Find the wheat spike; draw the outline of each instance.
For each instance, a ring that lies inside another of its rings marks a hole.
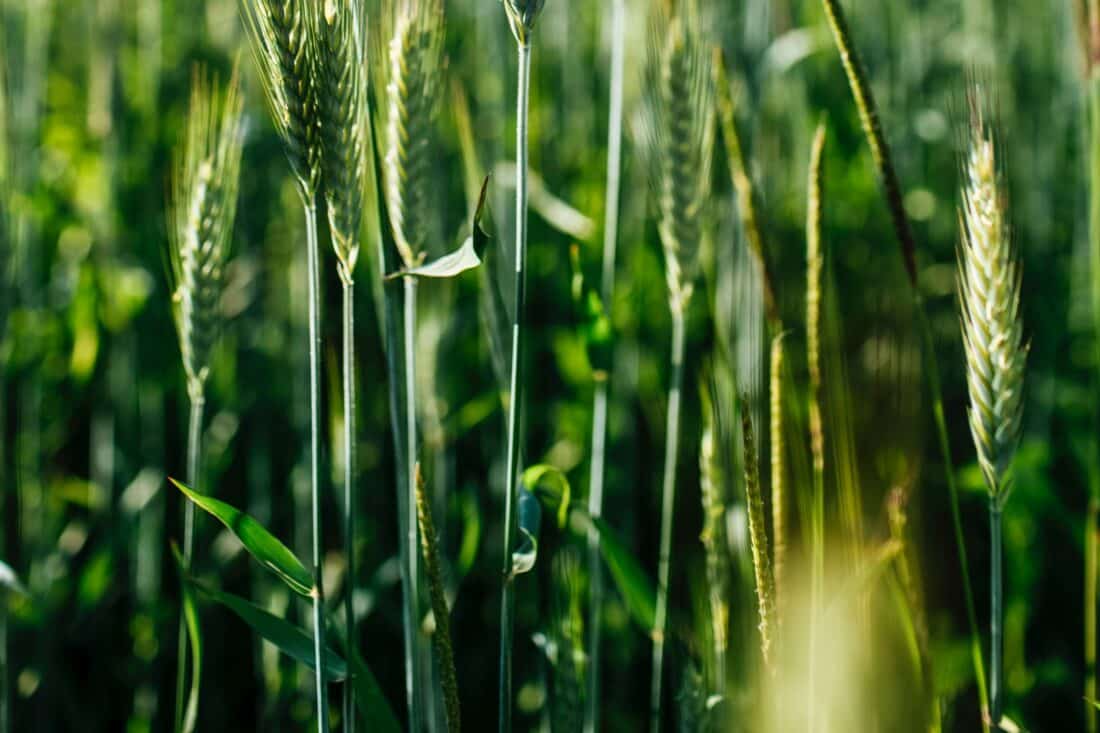
[[[194,73],[185,143],[176,161],[170,202],[171,252],[176,322],[185,371],[190,389],[200,391],[208,375],[210,355],[220,327],[220,301],[236,211],[243,133],[241,121],[242,105],[236,69],[223,96],[218,92],[216,82],[200,69]]]
[[[775,638],[776,616],[775,585],[765,521],[765,511],[761,487],[754,427],[746,399],[742,397],[739,407],[741,415],[746,497],[750,538],[760,619],[761,649],[766,667],[773,672],[772,644]]]
[[[431,156],[434,116],[441,86],[444,27],[443,7],[440,0],[397,0],[391,8],[386,24],[389,39],[385,58],[377,62],[379,98],[384,99],[381,137],[384,148],[383,173],[384,195],[397,249],[406,267],[412,267],[418,262],[428,237],[428,193],[430,174],[433,163]]]
[[[773,339],[770,360],[770,438],[772,523],[774,544],[774,571],[777,614],[777,621],[781,624],[784,608],[784,585],[787,553],[786,540],[787,532],[785,450],[785,433],[783,413],[783,375],[785,366],[784,334],[780,333]]]
[[[325,197],[333,246],[338,259],[341,278],[350,283],[359,251],[359,233],[367,159],[367,126],[369,122],[364,72],[366,35],[365,16],[360,0],[327,0],[316,5],[314,24],[317,34],[318,60],[317,67],[318,107]]]
[[[978,458],[991,498],[1001,507],[1011,488],[1009,470],[1021,433],[1024,379],[1028,347],[1024,340],[1020,311],[1021,271],[1017,250],[1006,215],[1006,199],[993,129],[985,114],[982,88],[975,85],[969,96],[971,115],[968,149],[964,163],[964,181],[960,214],[959,283],[962,328],[967,362],[967,379],[970,397],[969,420]]]
[[[660,217],[659,230],[666,261],[666,274],[672,308],[682,312],[691,297],[702,244],[704,208],[708,198],[714,131],[714,92],[709,66],[710,56],[701,35],[698,11],[692,1],[673,4],[660,3],[653,16],[646,87],[649,91],[642,123],[642,136],[657,197]]]
[[[702,411],[704,421],[699,460],[703,523],[700,539],[704,547],[713,641],[718,672],[721,676],[724,656],[728,646],[729,604],[728,547],[726,534],[727,478],[722,459],[721,442],[724,433],[721,412],[718,408],[719,390],[713,363],[705,367],[700,387]]]
[[[242,13],[275,125],[283,141],[293,173],[305,198],[312,199],[317,193],[321,171],[321,150],[316,108],[317,104],[315,67],[317,53],[314,47],[313,12],[320,0],[241,0]],[[331,0],[326,0],[325,5],[331,5]]]

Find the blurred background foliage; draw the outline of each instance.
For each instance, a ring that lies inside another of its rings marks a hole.
[[[301,211],[243,39],[236,0],[0,0],[0,38],[7,91],[14,235],[4,257],[0,467],[1,558],[17,571],[29,594],[10,597],[4,676],[12,731],[150,731],[170,728],[179,590],[168,543],[180,533],[181,498],[166,489],[166,476],[181,476],[187,400],[170,311],[165,208],[173,151],[181,141],[192,66],[201,61],[226,76],[238,55],[245,67],[247,134],[230,286],[222,306],[233,319],[217,351],[207,402],[207,486],[257,517],[304,554],[309,544],[304,260]],[[1072,0],[850,0],[845,4],[883,115],[919,243],[920,274],[934,330],[979,610],[986,607],[987,540],[982,483],[966,426],[963,360],[954,292],[958,142],[966,74],[974,67],[997,88],[1014,218],[1024,262],[1024,319],[1032,342],[1025,432],[1015,499],[1006,514],[1007,594],[1006,665],[1009,715],[1031,731],[1083,729],[1082,542],[1090,460],[1095,463],[1096,353],[1088,306],[1082,49]],[[979,717],[947,497],[904,271],[848,87],[817,0],[716,0],[712,36],[724,49],[738,88],[737,112],[775,272],[795,382],[803,385],[806,170],[814,126],[827,122],[825,234],[830,287],[825,350],[848,379],[826,408],[850,419],[850,458],[832,461],[858,474],[866,542],[875,546],[890,537],[889,498],[903,488],[928,614],[933,664],[947,731],[976,730]],[[504,283],[511,246],[514,46],[499,1],[448,0],[449,90],[439,120],[432,226],[441,252],[459,241],[470,208],[462,138],[467,121],[482,173],[491,171],[492,246],[488,270],[424,292],[420,334],[423,455],[454,592],[453,633],[465,718],[473,731],[493,728],[503,466],[502,358],[492,336],[491,279]],[[584,496],[593,378],[571,305],[570,244],[579,244],[581,268],[596,283],[605,180],[608,42],[604,2],[548,0],[534,51],[530,163],[549,191],[584,216],[569,232],[531,213],[525,463],[547,462],[565,471]],[[610,310],[616,331],[605,516],[650,574],[655,573],[669,322],[662,260],[645,173],[627,134],[618,287]],[[380,335],[372,300],[360,300],[360,541],[355,601],[362,621],[360,647],[396,711],[404,710],[393,454]],[[308,673],[255,640],[234,616],[208,606],[201,730],[305,731],[312,714]],[[549,719],[562,689],[553,659],[533,639],[560,636],[581,539],[546,522],[537,571],[518,580],[516,664],[517,726],[533,730]],[[675,525],[672,621],[683,643],[673,662],[672,694],[687,709],[705,627],[698,460],[702,415],[697,392],[687,389]],[[742,239],[724,161],[716,163],[711,255],[689,318],[687,386],[694,385],[705,357],[742,324],[730,260]],[[613,591],[605,608],[602,718],[607,731],[636,731],[645,725],[650,643]],[[887,626],[851,629],[850,649],[878,661],[838,684],[876,711],[846,730],[910,730],[915,685],[890,661],[899,643]],[[285,589],[249,565],[219,526],[201,522],[199,573],[279,613],[298,614]],[[736,530],[730,664],[744,684],[732,704],[751,710],[758,646],[746,541]],[[627,121],[637,112],[647,31],[645,1],[628,0]],[[336,354],[327,352],[329,515],[336,517],[340,404]],[[325,580],[334,598],[346,584],[334,520]],[[326,266],[327,314],[339,312],[335,269]],[[325,318],[326,343],[339,343],[335,318]],[[753,730],[752,717],[731,716],[733,730]],[[744,522],[735,491],[729,526]]]

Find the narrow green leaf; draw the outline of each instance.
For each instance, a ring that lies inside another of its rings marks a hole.
[[[229,609],[265,640],[272,644],[283,653],[310,668],[315,668],[314,643],[311,635],[297,626],[240,597],[192,581],[205,596]],[[348,674],[347,664],[339,654],[330,648],[325,649],[325,676],[331,681],[340,681],[346,679]]]
[[[176,561],[181,580],[181,601],[183,617],[191,651],[191,682],[183,719],[179,728],[180,733],[192,733],[196,728],[201,685],[202,659],[202,637],[193,590],[186,571],[186,564],[176,544],[172,542],[171,548]]]
[[[253,557],[283,580],[292,590],[306,597],[312,597],[314,593],[314,577],[293,553],[280,541],[253,518],[226,503],[194,491],[174,479],[169,479],[188,499],[223,523],[238,538]]]
[[[600,536],[600,549],[610,571],[612,578],[622,595],[630,614],[647,633],[655,626],[656,602],[656,595],[653,583],[637,561],[630,553],[612,528],[603,519],[590,517],[589,521],[597,530]]]
[[[541,505],[537,497],[527,489],[518,490],[517,521],[519,533],[519,545],[513,550],[512,559],[512,575],[517,576],[530,571],[534,566],[537,559],[538,549],[538,536],[541,524]]]
[[[548,507],[556,508],[559,528],[564,528],[568,519],[571,500],[571,489],[568,479],[560,469],[548,464],[539,464],[530,467],[525,470],[522,477],[523,484],[547,503]]]

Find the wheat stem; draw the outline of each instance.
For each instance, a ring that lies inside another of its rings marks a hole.
[[[1000,729],[1002,704],[1003,624],[1004,617],[1003,604],[1003,583],[1002,512],[996,499],[991,498],[989,511],[991,546],[991,568],[990,573],[991,613],[990,714],[991,723],[996,730]]]
[[[315,584],[315,592],[312,599],[316,698],[319,733],[329,733],[329,717],[327,683],[324,678],[324,634],[323,547],[320,486],[321,417],[320,412],[320,352],[321,346],[320,323],[321,291],[317,215],[315,198],[305,199],[307,241],[309,362],[310,368],[310,460],[312,559]]]
[[[1085,524],[1084,603],[1084,642],[1086,730],[1090,733],[1096,733],[1096,708],[1092,701],[1096,700],[1097,686],[1096,673],[1097,623],[1097,594],[1098,560],[1100,540],[1100,498],[1094,495],[1089,500]]]
[[[666,430],[666,444],[662,488],[661,522],[656,609],[652,633],[653,643],[653,663],[651,683],[651,730],[655,733],[660,730],[662,691],[663,661],[667,621],[673,512],[675,503],[677,457],[678,453],[685,344],[685,326],[683,310],[674,306],[672,310],[672,335],[670,365],[671,372]]]
[[[943,459],[956,546],[960,565],[970,638],[971,653],[981,706],[986,709],[988,701],[975,606],[964,537],[949,436],[944,412],[942,390],[933,334],[919,287],[913,236],[904,208],[899,181],[878,115],[877,108],[864,68],[852,42],[846,19],[837,0],[823,0],[830,27],[841,58],[868,143],[882,182],[912,293],[924,350],[925,372],[928,378],[939,447]],[[984,730],[988,731],[988,724],[983,724]]]
[[[531,56],[531,46],[517,35],[518,63],[516,145],[516,226],[515,253],[515,305],[513,319],[509,393],[502,581],[499,699],[499,733],[510,733],[512,726],[511,693],[512,687],[512,642],[514,630],[514,579],[511,566],[515,519],[514,504],[520,467],[520,412],[522,404],[521,381],[523,345],[523,328],[525,305],[528,196],[528,126]]]
[[[624,64],[625,58],[625,0],[614,0],[611,4],[611,70],[608,139],[607,179],[601,287],[601,298],[605,309],[610,313],[614,292],[615,266],[618,235],[622,160]],[[588,536],[590,605],[589,612],[589,641],[588,686],[585,707],[584,729],[586,733],[594,733],[599,726],[601,615],[603,596],[603,566],[600,553],[598,532],[593,528]],[[588,508],[590,516],[596,518],[602,517],[605,473],[609,384],[607,378],[596,381],[593,406],[592,443]]]
[[[416,727],[410,726],[413,731],[419,731],[423,721],[419,705],[423,693],[417,689],[422,680],[419,638],[421,617],[419,600],[420,596],[419,588],[420,570],[418,544],[418,524],[415,518],[417,504],[416,497],[416,474],[418,442],[417,429],[416,360],[417,286],[416,278],[405,277],[404,282],[403,337],[404,355],[405,443],[406,483],[404,500],[409,509],[409,520],[405,527],[405,556],[407,561],[408,587],[406,602],[408,606],[406,622],[412,622],[413,656],[408,662],[412,670],[414,685],[413,700],[418,702],[415,709]]]
[[[200,479],[201,461],[201,440],[204,406],[203,388],[201,384],[194,384],[190,389],[190,410],[187,443],[187,481],[189,486],[202,492]],[[184,730],[186,675],[188,656],[188,648],[185,618],[181,612],[179,621],[177,655],[175,727],[176,732]],[[184,509],[184,521],[183,554],[185,562],[189,564],[193,555],[195,515],[193,502],[186,502]]]
[[[344,608],[346,635],[349,645],[356,648],[358,641],[354,609],[354,596],[356,576],[355,551],[354,486],[357,466],[356,437],[357,408],[355,382],[354,298],[354,284],[350,277],[343,281],[342,320],[343,373],[342,378],[344,410],[344,532],[347,585],[344,597]],[[347,683],[344,692],[344,719],[346,733],[354,733],[356,719],[354,685]]]

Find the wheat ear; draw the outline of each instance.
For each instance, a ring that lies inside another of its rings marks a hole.
[[[675,3],[660,3],[652,16],[646,77],[648,93],[642,119],[642,141],[660,214],[658,228],[664,252],[672,325],[671,373],[663,479],[658,582],[653,641],[653,658],[651,688],[651,731],[660,729],[665,626],[667,618],[671,544],[685,340],[684,315],[693,291],[703,237],[703,211],[708,198],[714,130],[714,97],[707,46],[703,41],[695,2]]]
[[[323,548],[321,505],[321,387],[321,284],[317,218],[317,197],[321,174],[322,151],[317,105],[317,0],[241,0],[245,22],[275,126],[281,137],[301,196],[305,216],[308,284],[307,322],[310,383],[310,465],[312,560],[316,591],[312,599],[314,670],[318,732],[329,733],[328,694],[323,662],[325,627],[323,577],[321,571]]]
[[[770,357],[770,450],[772,527],[774,543],[773,551],[777,626],[782,624],[785,605],[784,590],[787,548],[787,498],[785,454],[786,448],[783,409],[783,375],[785,364],[784,334],[780,333],[773,338]]]
[[[1003,587],[1001,516],[1012,487],[1010,469],[1021,434],[1024,380],[1028,348],[1024,340],[1020,308],[1021,274],[1019,256],[1007,217],[1007,199],[997,155],[997,142],[986,110],[988,103],[983,88],[974,82],[968,97],[971,115],[960,212],[959,283],[961,318],[966,357],[970,428],[988,491],[991,537],[991,613],[990,724],[998,727],[1002,709]]]
[[[211,353],[221,326],[221,302],[236,210],[243,139],[242,105],[236,68],[224,94],[220,93],[216,82],[201,68],[194,72],[185,141],[175,163],[169,206],[171,271],[174,283],[173,298],[175,320],[190,402],[187,478],[189,485],[201,491],[201,434],[205,396],[205,384],[209,373]],[[192,693],[185,707],[184,694],[188,650],[184,621],[181,614],[177,666],[176,731],[193,731],[197,715],[199,667],[193,664]],[[191,561],[194,544],[194,505],[189,501],[184,508],[183,556],[186,563]]]
[[[354,303],[354,271],[360,247],[359,237],[367,175],[367,139],[369,120],[365,83],[366,41],[365,12],[359,0],[327,0],[316,4],[311,26],[316,35],[318,112],[323,185],[331,241],[337,260],[342,289],[342,375],[344,418],[343,452],[344,508],[344,549],[348,580],[343,600],[347,638],[353,646],[357,639],[353,603],[356,575],[355,558],[354,483],[357,471],[356,448],[357,409],[355,384]],[[354,733],[356,719],[354,685],[346,685],[343,699],[347,733]]]
[[[712,682],[712,694],[724,695],[726,684],[726,655],[728,646],[729,609],[728,594],[729,590],[728,549],[726,530],[727,482],[723,462],[722,438],[724,434],[719,406],[719,395],[713,363],[705,366],[700,388],[703,419],[703,432],[700,444],[699,468],[703,517],[703,527],[700,537],[705,553],[707,585],[710,613],[714,675]]]
[[[741,418],[745,479],[745,487],[750,539],[760,620],[761,650],[765,665],[771,674],[775,673],[772,645],[775,637],[776,617],[775,585],[766,526],[766,518],[760,478],[755,432],[746,397],[742,397],[739,406]]]

